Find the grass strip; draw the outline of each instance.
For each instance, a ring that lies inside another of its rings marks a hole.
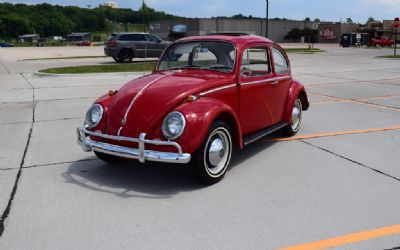
[[[43,73],[56,74],[75,74],[98,73],[102,73],[125,72],[133,72],[152,71],[155,65],[155,62],[149,62],[145,63],[141,62],[141,63],[116,64],[102,65],[95,65],[75,66],[71,67],[51,68],[40,70],[39,72]]]

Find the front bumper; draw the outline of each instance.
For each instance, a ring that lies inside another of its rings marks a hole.
[[[191,154],[183,153],[181,146],[176,142],[153,140],[149,140],[145,139],[146,134],[142,132],[138,138],[134,138],[128,137],[107,135],[87,130],[85,126],[77,128],[77,141],[85,152],[94,151],[111,155],[132,159],[138,159],[142,164],[146,161],[150,161],[170,163],[180,163],[184,164],[189,162],[191,158]],[[138,149],[125,147],[107,143],[99,142],[91,139],[90,136],[93,136],[110,140],[119,141],[124,141],[138,143]],[[146,144],[162,146],[172,146],[177,149],[177,153],[169,152],[164,152],[148,150],[144,150]]]

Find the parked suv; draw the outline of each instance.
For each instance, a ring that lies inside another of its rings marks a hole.
[[[155,57],[159,57],[166,47],[172,43],[170,42],[161,40],[161,39],[154,35],[145,33],[117,33],[110,36],[107,41],[104,49],[105,55],[113,57],[116,62],[120,62],[124,63],[131,62],[133,58]]]

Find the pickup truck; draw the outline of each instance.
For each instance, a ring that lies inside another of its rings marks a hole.
[[[394,40],[387,38],[389,37],[381,36],[377,36],[379,37],[372,38],[369,42],[370,46],[378,46],[378,45],[382,47],[389,46],[393,46],[394,44]]]

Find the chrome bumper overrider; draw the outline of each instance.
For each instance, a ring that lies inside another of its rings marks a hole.
[[[176,142],[153,140],[149,140],[145,139],[146,134],[141,132],[139,138],[135,138],[119,136],[115,136],[88,131],[85,126],[77,128],[77,141],[84,151],[88,152],[93,150],[99,152],[116,156],[133,159],[137,159],[143,163],[147,160],[148,161],[164,162],[169,163],[188,163],[191,158],[191,154],[183,153],[181,146]],[[94,136],[106,139],[118,141],[124,141],[138,143],[138,149],[125,147],[96,141],[90,139],[90,136]],[[164,146],[172,146],[177,149],[177,153],[145,150],[145,144]]]

